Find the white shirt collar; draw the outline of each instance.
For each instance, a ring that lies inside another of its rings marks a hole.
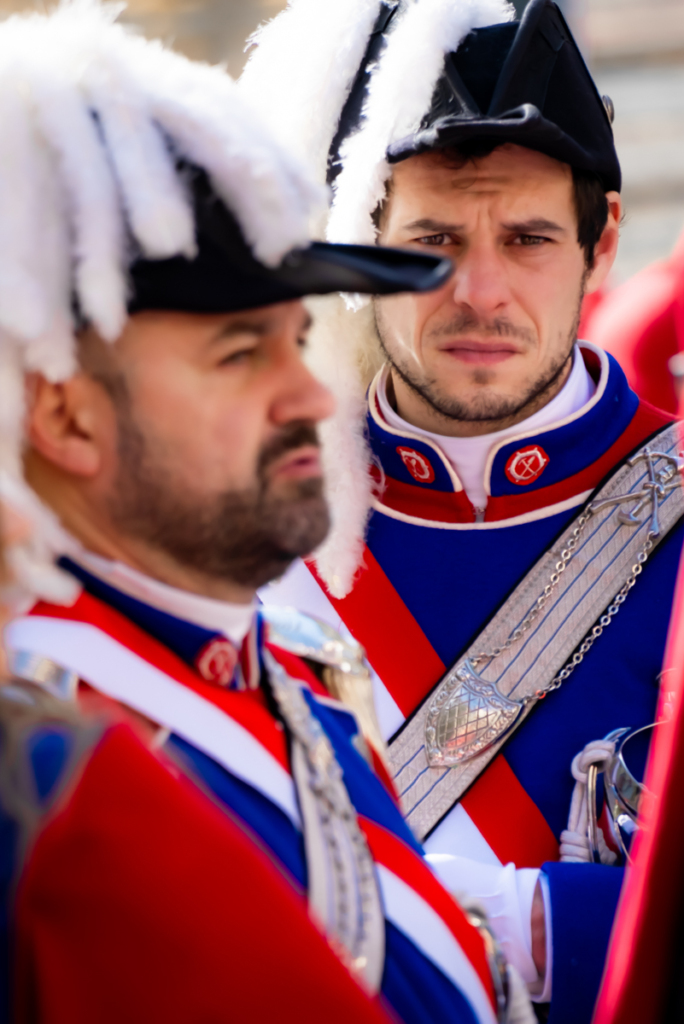
[[[235,604],[204,597],[166,585],[133,569],[123,563],[112,561],[80,549],[78,553],[69,555],[86,570],[107,584],[143,602],[169,614],[207,629],[220,633],[232,641],[235,645],[240,646],[250,627],[256,607],[256,601],[246,604]]]
[[[378,382],[377,395],[381,414],[389,426],[404,433],[426,438],[438,446],[456,473],[469,499],[475,508],[483,510],[487,503],[484,479],[487,458],[492,447],[509,437],[548,427],[581,409],[594,395],[597,387],[586,367],[577,344],[574,349],[573,364],[569,377],[561,390],[551,401],[528,418],[510,427],[491,433],[474,437],[450,437],[425,430],[408,423],[389,404],[386,393],[386,387],[389,371],[385,365]]]

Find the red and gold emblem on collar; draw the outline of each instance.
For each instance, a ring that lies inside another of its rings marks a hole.
[[[505,471],[508,480],[517,485],[523,486],[534,482],[542,473],[550,461],[549,457],[542,447],[538,445],[532,445],[518,450],[511,455],[506,464]]]
[[[195,660],[196,669],[204,679],[222,686],[228,686],[232,680],[238,659],[238,652],[233,644],[229,640],[219,637],[214,637],[201,650]]]
[[[423,455],[417,451],[411,448],[400,446],[395,449],[400,456],[407,470],[416,481],[420,483],[431,483],[435,478],[434,470],[429,460]]]

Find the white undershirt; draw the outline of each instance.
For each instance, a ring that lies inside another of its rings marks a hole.
[[[239,646],[249,630],[256,606],[255,602],[244,604],[235,604],[204,597],[169,586],[145,575],[122,563],[109,560],[81,549],[77,554],[70,556],[85,569],[109,585],[160,610],[201,627],[218,632]]]
[[[438,446],[454,470],[462,484],[467,496],[476,509],[485,509],[487,502],[484,475],[487,458],[492,447],[506,438],[520,435],[552,425],[580,410],[594,395],[596,386],[586,367],[578,347],[575,345],[573,363],[569,377],[561,390],[550,402],[528,418],[502,430],[474,437],[452,437],[431,432],[408,423],[390,405],[385,392],[389,371],[385,366],[378,384],[377,395],[382,415],[389,426],[399,431],[428,439]]]

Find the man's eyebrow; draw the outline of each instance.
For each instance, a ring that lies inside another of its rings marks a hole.
[[[542,232],[549,232],[559,234],[565,234],[567,230],[560,225],[544,218],[532,218],[532,219],[520,222],[506,223],[502,225],[505,230],[512,233],[523,234],[534,234]]]
[[[233,320],[221,327],[212,338],[212,343],[220,340],[224,340],[246,334],[258,337],[263,337],[274,329],[275,323],[271,318],[258,322],[246,318]],[[312,325],[312,316],[307,313],[302,322],[300,329],[301,333],[307,333]]]
[[[506,231],[521,234],[533,234],[541,232],[549,232],[559,234],[565,234],[567,230],[560,225],[545,218],[533,218],[525,221],[506,223],[502,225]],[[404,231],[423,231],[427,233],[458,233],[464,229],[464,225],[441,221],[430,218],[421,218],[404,225]]]
[[[454,233],[463,230],[464,224],[456,224],[434,220],[430,218],[422,218],[404,225],[404,230],[411,231],[417,230],[421,231],[437,233]]]
[[[258,336],[262,336],[268,332],[270,326],[266,323],[256,323],[250,320],[233,320],[218,329],[212,339],[212,341],[224,340],[241,335],[247,334]]]

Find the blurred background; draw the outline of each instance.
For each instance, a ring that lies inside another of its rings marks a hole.
[[[612,284],[621,282],[652,261],[667,256],[684,226],[684,0],[561,0],[561,5],[581,45],[601,91],[612,98],[616,112],[614,130],[623,168],[626,213],[621,250]],[[226,63],[233,76],[239,75],[245,60],[244,46],[248,37],[260,23],[276,14],[285,0],[129,0],[126,19],[138,24],[145,33],[163,38],[191,57]],[[34,6],[34,0],[0,0],[0,13]],[[515,0],[519,11],[526,0]]]

